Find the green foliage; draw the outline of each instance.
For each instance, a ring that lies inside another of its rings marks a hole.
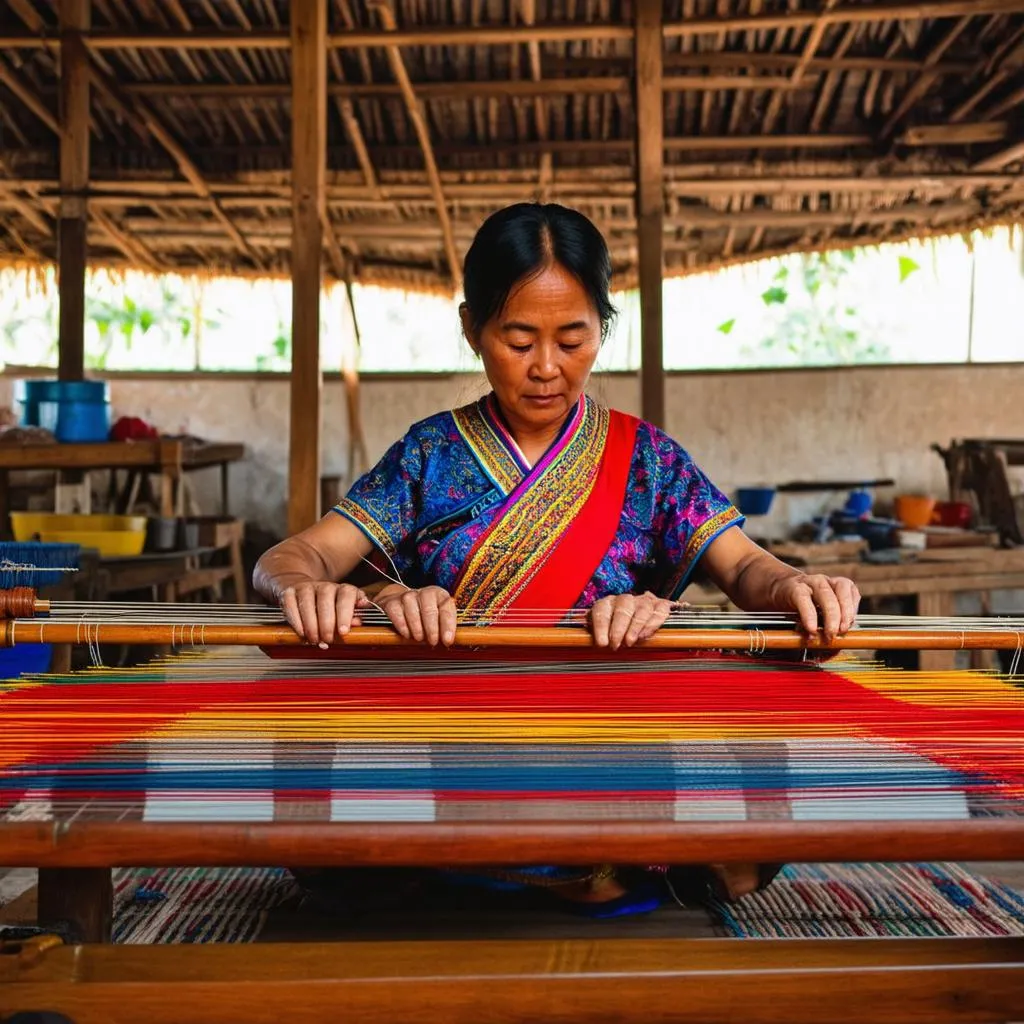
[[[291,330],[290,325],[285,323],[283,319],[279,319],[276,328],[276,332],[269,345],[270,352],[258,353],[255,358],[256,369],[261,372],[289,370],[291,361]]]
[[[865,363],[881,361],[889,357],[889,346],[873,335],[861,311],[849,303],[849,289],[844,287],[847,277],[863,252],[856,250],[842,250],[798,255],[793,257],[775,273],[772,286],[761,293],[762,302],[774,314],[769,333],[754,346],[744,346],[743,354],[754,362],[766,362],[799,365]],[[921,267],[910,257],[901,254],[898,261],[899,282],[904,282]],[[735,317],[716,328],[723,335],[729,335],[737,324]]]
[[[911,274],[920,269],[919,265],[912,259],[906,255],[901,255],[898,262],[899,270],[899,279],[902,284]]]

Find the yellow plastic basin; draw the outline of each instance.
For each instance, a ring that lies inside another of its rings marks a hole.
[[[146,537],[146,516],[76,515],[45,513],[11,512],[10,517],[14,541],[23,542],[37,540],[47,543],[70,543],[98,551],[101,555],[110,557],[139,555],[143,551]]]

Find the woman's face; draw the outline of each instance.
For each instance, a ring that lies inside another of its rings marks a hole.
[[[473,335],[467,310],[463,310],[463,328],[472,347],[479,354],[493,391],[513,433],[534,434],[557,429],[582,392],[595,362],[601,343],[601,326],[596,309],[579,281],[561,266],[555,263],[512,290],[503,309],[489,320],[478,335]]]

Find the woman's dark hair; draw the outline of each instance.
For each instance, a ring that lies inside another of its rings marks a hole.
[[[474,332],[480,332],[491,317],[499,313],[516,285],[557,262],[578,279],[593,303],[601,324],[602,340],[606,337],[616,312],[609,298],[611,259],[605,240],[594,224],[580,212],[556,204],[518,203],[495,212],[480,227],[464,260],[464,294]]]

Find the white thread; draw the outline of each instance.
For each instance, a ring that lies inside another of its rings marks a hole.
[[[392,582],[405,588],[410,589],[401,578],[401,575],[390,556],[382,548],[381,550],[388,561],[395,574],[395,578],[389,575],[366,558],[361,556],[361,560],[372,568],[385,578]]]
[[[1009,675],[1012,677],[1017,675],[1021,660],[1022,654],[1022,650],[1024,650],[1024,634],[1020,631],[1016,631],[1017,647],[1009,669]]]

